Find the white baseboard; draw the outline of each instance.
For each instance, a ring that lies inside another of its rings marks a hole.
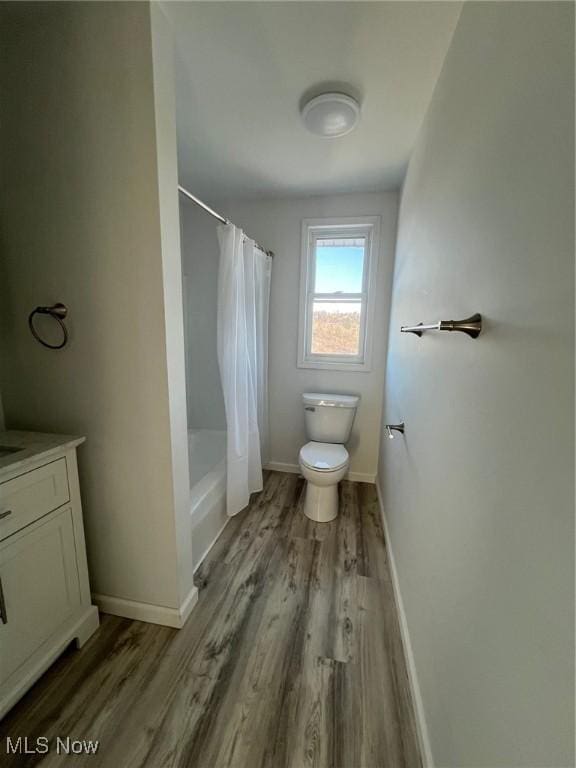
[[[272,461],[264,465],[263,469],[274,471],[284,472],[289,473],[300,474],[300,469],[298,465],[294,464],[279,462]]]
[[[183,627],[198,601],[198,590],[196,586],[193,586],[189,591],[178,611],[180,623],[178,627],[179,628]]]
[[[298,474],[300,474],[300,465],[280,462],[269,462],[264,467],[264,469],[275,471]],[[361,482],[373,484],[375,483],[375,474],[353,472],[349,472],[345,478],[352,482]]]
[[[374,484],[376,479],[374,474],[354,472],[348,472],[347,479],[352,482],[358,482],[365,483]]]
[[[413,702],[414,702],[417,729],[423,763],[424,768],[434,768],[434,762],[430,743],[428,730],[412,647],[398,577],[386,515],[384,509],[382,494],[378,480],[376,486],[382,522],[384,529],[393,587],[399,618],[402,642],[406,661]]]
[[[125,599],[101,594],[93,594],[93,599],[101,612],[140,621],[178,628],[182,628],[197,602],[198,598],[198,590],[194,585],[178,609]]]

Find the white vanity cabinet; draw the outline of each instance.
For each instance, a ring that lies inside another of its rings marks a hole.
[[[99,623],[97,608],[91,604],[75,449],[84,438],[18,432],[0,432],[0,718],[18,700],[73,639],[80,647],[97,628]]]

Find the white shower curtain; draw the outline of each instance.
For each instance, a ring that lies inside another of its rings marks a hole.
[[[224,397],[227,425],[227,511],[230,516],[235,515],[247,506],[251,493],[262,489],[262,462],[266,460],[268,447],[268,392],[267,381],[268,319],[271,266],[271,258],[255,247],[254,241],[248,239],[240,229],[231,224],[218,227],[220,258],[218,282],[218,359]]]

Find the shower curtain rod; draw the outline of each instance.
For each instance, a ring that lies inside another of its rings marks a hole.
[[[212,216],[224,224],[231,224],[232,222],[224,217],[179,184],[178,187],[179,192],[185,196]],[[254,240],[256,248],[257,248],[272,258],[274,257],[274,252],[265,249]]]

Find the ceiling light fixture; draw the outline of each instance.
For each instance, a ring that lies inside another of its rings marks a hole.
[[[301,117],[308,130],[315,134],[324,138],[334,138],[344,136],[350,132],[357,126],[360,115],[360,105],[354,98],[342,93],[324,93],[306,102],[301,109]]]

